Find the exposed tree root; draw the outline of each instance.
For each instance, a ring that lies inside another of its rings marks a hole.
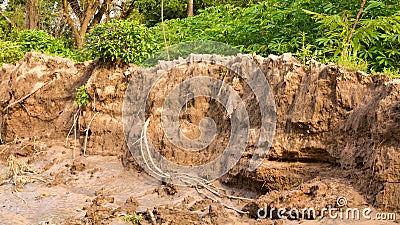
[[[96,116],[99,112],[96,112],[90,121],[86,130],[85,140],[84,144],[83,155],[86,156],[86,151],[87,143],[89,132],[90,126],[92,122]]]
[[[18,100],[12,103],[5,107],[2,111],[4,112],[8,109],[19,103],[23,101],[35,93],[42,88],[53,82],[54,82],[54,80],[50,80],[52,81],[49,81],[37,88],[32,91],[32,92]]]

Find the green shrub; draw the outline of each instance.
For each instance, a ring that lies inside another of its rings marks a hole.
[[[18,60],[22,58],[24,54],[20,47],[17,43],[9,41],[4,41],[0,39],[0,65],[1,67],[2,63],[14,63]]]
[[[143,220],[143,216],[140,214],[133,213],[135,214],[131,215],[128,215],[124,217],[124,220],[128,222],[130,222],[134,224],[138,224]]]
[[[312,15],[318,25],[317,29],[322,35],[315,40],[318,49],[325,49],[325,56],[332,59],[341,65],[343,57],[350,55],[354,62],[361,60],[368,63],[369,71],[397,70],[400,66],[400,51],[397,50],[400,48],[400,14],[396,13],[383,16],[381,15],[373,16],[377,10],[382,10],[379,6],[378,2],[373,2],[366,7],[364,12],[366,18],[360,19],[351,39],[350,44],[346,50],[347,38],[353,25],[355,18],[352,18],[351,12],[344,11],[337,14],[330,15],[322,13],[306,12]]]
[[[237,48],[246,53],[256,53],[263,56],[274,54],[279,55],[286,52],[291,52],[305,63],[311,59],[327,62],[335,62],[354,69],[373,71],[397,71],[400,65],[400,5],[394,1],[368,1],[351,39],[350,46],[346,46],[347,39],[360,7],[360,0],[341,0],[329,2],[325,0],[290,0],[286,1],[266,0],[247,8],[242,8],[229,5],[208,8],[204,10],[197,16],[188,18],[169,20],[165,21],[165,28],[168,45],[173,45],[182,42],[200,40],[211,40],[225,43]],[[157,40],[157,43],[163,43],[163,37],[160,23],[156,26],[152,27],[150,31]]]
[[[32,30],[22,30],[18,35],[17,40],[20,44],[24,52],[32,51],[36,51],[45,53],[62,54],[65,50],[63,45],[64,44],[59,41],[45,32],[44,31]]]
[[[83,85],[77,89],[76,96],[74,101],[74,105],[76,105],[80,107],[85,107],[89,102],[90,97],[85,86]]]
[[[151,67],[157,65],[159,60],[167,61],[172,60],[177,60],[181,57],[182,58],[187,58],[191,54],[216,54],[224,56],[229,56],[236,55],[241,52],[237,49],[225,44],[219,42],[215,42],[207,40],[201,40],[197,41],[184,42],[174,45],[168,47],[168,52],[163,50],[159,51],[153,55],[145,61],[141,63],[141,67]]]
[[[283,7],[280,2],[273,0],[268,0],[247,8],[243,8],[230,5],[211,7],[201,11],[201,14],[194,17],[166,21],[165,27],[168,44],[171,45],[186,41],[203,40],[211,40],[225,43],[237,48],[246,53],[256,53],[263,56],[271,54],[281,54],[287,52],[291,52],[295,53],[302,47],[303,43],[309,43],[314,39],[316,35],[309,34],[317,25],[310,16],[305,13],[298,7]],[[161,24],[151,28],[151,31],[158,40],[157,42],[162,43]],[[305,38],[307,40],[303,40],[303,33],[306,33]]]
[[[135,9],[137,9],[136,18],[142,18],[142,20],[146,25],[153,26],[159,22],[161,22],[161,0],[134,0]],[[195,0],[194,3],[194,14],[196,15],[203,9],[210,7],[221,5],[230,4],[236,6],[245,7],[249,6],[258,2],[260,0]],[[185,18],[187,17],[187,0],[169,0],[164,2],[164,20],[168,19]]]
[[[92,33],[86,35],[87,43],[86,41],[85,47],[89,52],[93,58],[99,58],[103,60],[113,60],[120,59],[127,63],[132,62],[139,63],[148,58],[159,48],[160,44],[156,42],[152,35],[148,31],[147,27],[137,22],[132,22],[120,20],[110,23],[102,24],[93,28]]]
[[[19,32],[17,37],[17,41],[21,47],[22,51],[25,52],[35,51],[52,55],[56,55],[64,57],[70,58],[76,61],[84,61],[86,58],[82,53],[77,50],[72,50],[67,47],[62,41],[58,40],[52,36],[43,31],[35,30],[24,30]]]

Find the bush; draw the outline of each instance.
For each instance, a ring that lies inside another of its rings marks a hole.
[[[292,0],[286,1],[267,0],[247,8],[241,8],[230,5],[207,8],[200,14],[194,17],[182,19],[166,20],[165,27],[168,44],[173,45],[181,42],[199,40],[211,40],[226,43],[241,50],[245,53],[256,53],[263,56],[291,52],[305,63],[312,58],[323,62],[329,61],[343,64],[350,67],[365,70],[368,61],[368,71],[383,71],[385,68],[395,72],[400,66],[400,13],[400,6],[394,1],[371,1],[367,2],[360,20],[351,40],[350,46],[346,48],[346,42],[360,6],[360,0],[341,0],[330,2],[323,0],[310,1],[306,0]],[[157,43],[163,42],[160,24],[150,29],[157,39]]]
[[[156,50],[160,48],[160,43],[156,43],[156,41],[148,31],[147,27],[136,22],[131,22],[120,20],[118,21],[99,25],[94,28],[92,33],[86,35],[87,43],[86,41],[85,47],[89,52],[93,58],[99,58],[103,60],[112,60],[121,59],[124,63],[134,62],[138,64],[151,56]]]
[[[17,43],[9,41],[4,41],[0,39],[0,65],[1,67],[2,63],[14,63],[18,60],[22,58],[24,54],[20,47]]]
[[[303,43],[312,40],[315,36],[309,34],[305,36],[307,40],[303,40],[303,33],[313,30],[317,25],[311,17],[298,8],[284,7],[278,2],[273,0],[269,0],[252,6],[247,8],[236,7],[232,5],[228,5],[208,8],[198,15],[194,17],[166,21],[166,34],[169,46],[175,44],[186,41],[192,41],[201,39],[206,40],[211,40],[225,43],[237,48],[246,53],[256,53],[265,56],[272,54],[281,54],[287,52],[295,52],[301,48]],[[151,28],[154,35],[158,38],[158,42],[162,42],[162,37],[160,25]]]
[[[136,16],[136,18],[142,17],[146,25],[153,26],[159,22],[161,22],[161,0],[135,0],[134,4],[137,11],[141,16]],[[169,0],[164,2],[164,20],[168,19],[185,18],[187,17],[187,0]],[[195,0],[194,3],[194,14],[197,15],[201,10],[206,8],[220,5],[229,4],[236,6],[246,7],[258,2],[258,0]]]
[[[84,107],[89,103],[90,97],[85,86],[83,85],[77,89],[77,90],[75,99],[73,103],[78,106],[80,107]]]
[[[384,8],[392,8],[380,2],[372,2],[366,6],[362,15],[366,18],[361,17],[351,39],[350,44],[346,50],[347,39],[355,19],[349,12],[345,11],[336,14],[330,15],[323,13],[317,13],[309,12],[319,25],[317,28],[320,32],[322,36],[315,40],[319,49],[325,49],[327,54],[324,55],[333,59],[339,59],[343,56],[351,54],[354,59],[358,58],[368,62],[368,67],[370,71],[398,70],[400,66],[400,53],[398,50],[400,47],[400,13],[389,11],[385,12]],[[377,14],[383,12],[385,14]]]
[[[24,30],[19,32],[17,37],[17,41],[21,47],[22,51],[25,52],[35,51],[52,55],[56,55],[64,57],[70,58],[76,61],[82,61],[86,59],[84,58],[78,50],[72,50],[67,47],[62,41],[58,40],[52,36],[43,31],[35,30]]]

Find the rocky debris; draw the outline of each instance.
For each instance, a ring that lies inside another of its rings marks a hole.
[[[102,189],[95,192],[96,197],[91,201],[91,205],[82,209],[86,211],[85,217],[74,223],[81,224],[82,222],[85,224],[111,224],[117,221],[121,222],[121,218],[132,215],[136,215],[136,211],[138,204],[137,200],[132,196],[127,199],[125,203],[121,204],[117,202],[115,202],[114,197],[110,196],[105,193],[103,189]]]
[[[316,219],[319,217],[327,216],[327,209],[332,208],[345,210],[348,208],[359,208],[368,206],[367,202],[364,199],[357,191],[344,182],[339,180],[333,180],[316,178],[306,183],[299,182],[296,187],[288,191],[281,192],[279,191],[272,191],[260,197],[255,201],[244,207],[244,209],[248,210],[251,217],[256,218],[263,217],[275,219],[282,219],[283,216],[294,220],[303,218],[304,219]],[[285,211],[278,216],[278,209],[284,209]],[[259,209],[264,209],[260,213]]]

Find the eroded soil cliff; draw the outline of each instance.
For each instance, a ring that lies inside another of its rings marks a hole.
[[[168,142],[159,122],[163,99],[171,88],[186,78],[201,74],[220,79],[233,87],[244,101],[255,136],[251,137],[245,153],[239,163],[218,181],[225,192],[246,196],[250,199],[238,204],[228,201],[233,206],[249,213],[243,215],[225,207],[221,204],[200,196],[188,198],[199,193],[193,190],[178,188],[178,198],[167,184],[157,183],[140,170],[126,147],[122,122],[122,103],[130,80],[138,69],[136,65],[123,65],[99,62],[75,63],[67,59],[28,52],[23,60],[14,65],[3,65],[0,71],[0,132],[3,186],[18,193],[15,172],[8,169],[14,160],[24,160],[33,167],[32,171],[21,169],[30,175],[20,182],[27,185],[18,188],[35,193],[45,184],[48,192],[55,191],[54,203],[62,207],[80,208],[78,213],[65,213],[57,223],[74,224],[107,224],[124,215],[132,215],[134,211],[144,213],[146,222],[181,224],[196,223],[218,224],[235,223],[274,223],[281,220],[256,220],[258,209],[266,207],[323,207],[334,204],[339,196],[347,197],[349,207],[371,206],[384,211],[397,212],[400,207],[400,81],[383,76],[372,76],[356,71],[349,71],[335,64],[324,65],[314,61],[307,67],[288,54],[264,58],[256,56],[242,55],[226,59],[240,63],[240,57],[250,57],[263,71],[273,91],[276,107],[277,120],[275,137],[270,151],[261,166],[251,173],[247,168],[256,142],[252,138],[256,138],[260,127],[260,114],[255,97],[248,85],[233,72],[216,65],[201,63],[188,63],[169,71],[167,76],[150,93],[146,112],[153,118],[148,128],[148,137],[159,151],[169,160],[188,165],[198,165],[214,159],[223,151],[229,139],[231,125],[223,107],[210,98],[200,97],[190,101],[180,113],[182,131],[189,137],[196,138],[199,134],[199,122],[205,116],[213,118],[217,126],[218,135],[208,148],[196,155],[176,148]],[[77,88],[84,84],[91,98],[89,104],[80,110],[73,103]],[[1,209],[4,221],[11,221],[13,212],[25,207],[22,202],[18,207],[9,204]],[[64,198],[64,189],[70,189],[74,199],[78,199],[77,190],[86,190],[81,193],[87,200],[75,205]],[[42,213],[39,221],[20,214],[19,220],[32,223],[49,220],[51,213]],[[125,168],[131,168],[130,173],[111,163],[119,160]],[[162,71],[165,66],[166,62],[159,64],[153,71]],[[158,199],[149,204],[142,196]],[[99,182],[89,180],[96,176],[105,178]],[[175,63],[179,64],[190,62],[190,58]],[[31,194],[24,199],[42,196]],[[43,181],[36,180],[32,177],[41,176]],[[147,194],[143,189],[155,189]],[[3,191],[3,198],[11,193]],[[112,184],[113,192],[106,190]],[[22,212],[35,213],[35,209]],[[130,175],[142,178],[129,179]],[[144,184],[150,179],[153,184]],[[72,128],[75,121],[77,130]],[[38,202],[35,207],[42,207]]]

